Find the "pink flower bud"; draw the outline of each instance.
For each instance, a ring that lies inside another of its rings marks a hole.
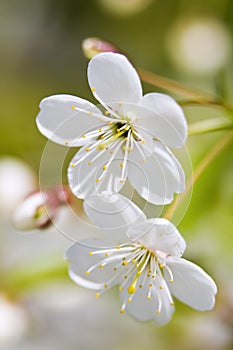
[[[58,216],[58,210],[60,206],[71,202],[71,194],[67,186],[61,186],[55,186],[54,188],[46,190],[39,190],[35,191],[28,195],[25,199],[16,209],[12,217],[12,222],[16,229],[20,230],[24,230],[43,229],[49,227],[52,223],[54,219]]]
[[[83,43],[82,41],[82,46],[83,52],[86,58],[90,59],[94,57],[96,54],[104,52],[119,52],[119,50],[114,46],[110,43],[99,38],[95,37],[91,37],[91,38],[84,39]]]

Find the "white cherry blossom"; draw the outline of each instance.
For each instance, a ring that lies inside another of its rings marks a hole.
[[[125,227],[125,237],[121,236],[121,244],[111,246],[108,240],[87,240],[79,242],[71,246],[66,253],[66,259],[70,261],[69,274],[73,281],[79,285],[96,291],[97,298],[105,291],[118,284],[121,298],[120,312],[124,315],[125,311],[141,322],[152,320],[161,325],[166,324],[171,318],[174,311],[174,297],[195,309],[202,311],[211,310],[214,305],[217,288],[211,277],[198,266],[182,258],[186,245],[184,240],[174,225],[166,219],[161,218],[147,219],[138,207],[128,200],[124,202],[124,197],[118,194],[114,196],[103,194],[94,194],[87,198],[89,203],[85,203],[85,210],[94,223],[102,223],[102,228],[112,228],[112,235],[117,234],[117,224],[121,229]],[[108,207],[108,211],[104,212],[104,206]],[[99,203],[99,210],[97,210],[97,203]],[[115,214],[118,210],[118,215]]]
[[[166,204],[172,201],[175,192],[179,193],[184,190],[185,182],[183,169],[168,147],[180,148],[184,145],[187,134],[187,124],[182,109],[172,98],[164,94],[156,93],[149,93],[143,96],[141,83],[137,73],[126,57],[119,53],[99,53],[88,64],[88,81],[94,96],[102,106],[103,112],[90,102],[81,98],[69,95],[56,95],[43,99],[40,104],[40,111],[37,117],[37,125],[42,134],[54,142],[70,147],[82,147],[72,160],[68,170],[68,178],[71,189],[77,197],[84,198],[91,193],[104,191],[119,192],[127,178],[139,194],[148,201],[155,204]]]

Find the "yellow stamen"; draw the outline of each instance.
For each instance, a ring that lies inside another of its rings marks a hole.
[[[122,308],[120,311],[121,314],[124,314],[125,312],[124,308],[123,310]]]
[[[72,110],[75,110],[76,108],[77,107],[73,105],[71,106]]]
[[[100,179],[96,179],[96,183],[99,183],[100,181]]]
[[[123,169],[124,164],[122,161],[120,164],[121,169],[122,167]]]
[[[86,138],[86,135],[82,135],[82,138]]]
[[[75,164],[71,164],[71,167],[74,168],[75,168]]]
[[[107,166],[105,164],[102,169],[105,171],[107,168]]]
[[[86,271],[85,274],[88,275],[90,274],[90,271]]]
[[[122,291],[123,289],[123,287],[121,286],[119,286],[119,291]]]
[[[134,285],[130,285],[132,286],[129,286],[127,290],[128,292],[128,294],[134,294],[136,291],[136,289]]]
[[[90,148],[86,147],[88,148],[85,148],[85,151],[88,151],[86,152],[90,151]]]
[[[98,293],[96,293],[95,296],[97,298],[99,298],[100,294]]]
[[[66,140],[65,145],[68,145],[70,143],[67,141]]]
[[[95,92],[96,90],[95,86],[94,88],[93,86],[91,89],[92,92]]]
[[[89,160],[88,165],[92,165],[92,162],[90,161]]]
[[[88,253],[91,257],[93,254],[93,252],[91,251]]]
[[[90,112],[88,113],[90,117],[91,116],[93,115],[93,112]]]

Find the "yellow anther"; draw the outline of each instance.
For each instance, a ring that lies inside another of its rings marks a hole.
[[[82,135],[82,138],[86,138],[86,135]]]
[[[96,183],[99,183],[100,181],[100,179],[96,179]]]
[[[99,298],[100,294],[98,293],[96,293],[95,296],[97,298]]]
[[[160,288],[161,291],[163,288],[163,286],[161,284],[159,288]]]
[[[119,286],[119,291],[122,291],[123,289],[123,287],[121,286]]]
[[[96,148],[98,150],[102,150],[106,148],[107,147],[103,144],[99,144]]]
[[[95,92],[96,90],[95,86],[94,88],[93,86],[91,89],[92,92]]]
[[[121,132],[121,130],[119,128],[115,131],[117,131],[117,133]]]
[[[112,154],[114,153],[112,149],[109,153]]]
[[[175,281],[172,279],[170,279],[170,283],[173,283]]]
[[[89,112],[88,115],[91,116],[93,115],[93,112]]]
[[[92,165],[92,162],[90,161],[89,160],[88,165]]]
[[[73,105],[71,106],[72,110],[75,110],[76,108],[77,107]]]
[[[129,304],[132,300],[132,298],[128,298],[127,302],[128,301]]]
[[[88,275],[90,274],[90,271],[86,271],[85,274]]]
[[[121,106],[120,107],[124,104],[121,102],[117,104],[119,105],[117,106]]]
[[[91,257],[93,254],[93,252],[91,251],[88,253]]]
[[[125,258],[124,256],[122,259],[123,261],[127,259]]]
[[[100,138],[102,141],[104,139],[104,135],[101,135]]]
[[[125,266],[129,263],[127,261],[123,261],[122,264],[122,266]]]
[[[111,121],[109,121],[108,124],[110,126],[114,123]]]
[[[154,279],[155,277],[154,273],[151,277]]]
[[[136,292],[136,288],[132,285],[130,286],[129,286],[127,290],[128,292],[128,294],[134,294]]]
[[[67,141],[63,144],[68,145],[70,143]]]
[[[174,302],[170,302],[170,305],[173,306],[174,306]]]
[[[124,164],[122,161],[120,164],[121,169],[122,167],[123,169]]]
[[[163,264],[161,264],[159,265],[161,269],[164,268],[165,265]]]
[[[149,287],[151,288],[153,286],[150,282]]]
[[[97,131],[102,132],[102,128],[101,128]]]
[[[104,267],[101,263],[101,265],[99,265],[99,268],[102,269]]]
[[[75,168],[75,164],[71,164],[71,167],[74,168]]]
[[[151,296],[149,294],[147,297],[148,300],[151,300]]]
[[[143,274],[141,273],[143,272],[139,270],[137,273],[139,275]]]
[[[118,182],[123,183],[124,183],[124,180],[121,180]]]
[[[107,168],[107,166],[105,164],[102,169],[105,171]]]
[[[158,310],[155,312],[159,315],[161,312],[162,311]]]
[[[145,140],[143,139],[141,142],[141,144],[145,144]]]
[[[142,159],[142,162],[145,163],[146,161],[146,159]]]
[[[150,277],[150,273],[149,274],[148,272],[147,277]]]
[[[136,263],[136,259],[134,259],[133,258],[132,263]]]
[[[104,123],[105,121],[106,120],[102,118],[101,121],[102,122]]]
[[[142,288],[143,287],[141,283],[139,286],[139,288]]]
[[[119,250],[120,248],[120,246],[116,246],[116,249]]]
[[[148,272],[149,273],[153,272],[149,269]]]
[[[109,111],[106,110],[104,113],[107,117],[110,113],[109,112]]]
[[[108,286],[107,284],[104,284],[104,287],[105,289],[109,287]]]
[[[108,257],[110,255],[107,253],[105,253],[105,257]]]
[[[86,152],[90,151],[90,148],[86,147],[88,148],[85,148],[85,151],[88,151]]]
[[[125,312],[124,308],[123,310],[122,308],[120,311],[121,314],[124,314]]]
[[[117,271],[117,268],[115,266],[113,270],[116,271]]]
[[[129,277],[126,275],[125,274],[124,279],[127,279]]]

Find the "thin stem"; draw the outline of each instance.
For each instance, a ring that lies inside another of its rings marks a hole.
[[[193,174],[186,184],[186,188],[184,192],[178,196],[176,198],[173,202],[169,207],[164,216],[165,219],[171,220],[172,217],[175,211],[180,205],[185,198],[188,193],[206,169],[211,163],[233,140],[233,132],[231,132],[226,136],[225,134],[223,138],[222,138],[213,146],[202,160],[195,170]]]
[[[216,131],[222,130],[229,129],[233,128],[233,122],[225,118],[213,118],[215,119],[210,119],[201,121],[196,123],[190,124],[189,123],[189,128],[188,132],[189,136],[206,133]]]
[[[175,81],[147,71],[142,69],[138,69],[139,76],[141,77],[142,81],[146,82],[154,86],[173,92],[189,99],[192,99],[192,102],[207,103],[207,104],[212,103],[217,103],[219,102],[214,95],[195,89],[187,87],[181,83]]]

